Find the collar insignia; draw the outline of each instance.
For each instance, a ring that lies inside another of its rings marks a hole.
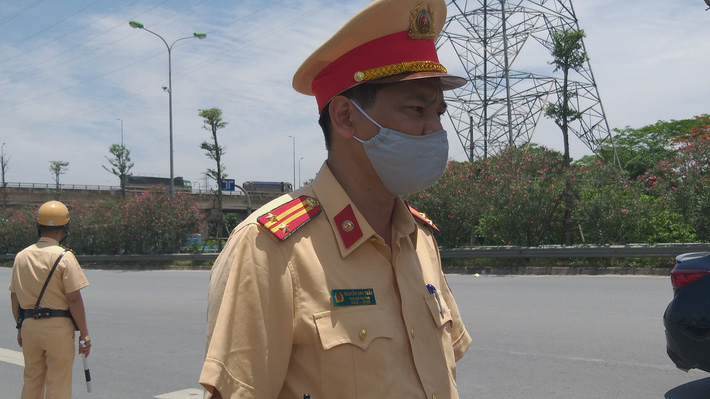
[[[362,231],[357,222],[352,206],[349,203],[346,208],[345,208],[334,217],[335,224],[340,227],[338,231],[345,247],[348,248],[360,239],[363,235]]]

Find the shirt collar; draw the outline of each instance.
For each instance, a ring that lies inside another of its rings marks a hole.
[[[51,245],[59,245],[58,241],[55,240],[55,239],[44,236],[41,236],[38,241],[38,243],[47,243]]]
[[[312,184],[313,192],[320,203],[321,207],[329,222],[339,247],[342,256],[346,257],[361,245],[377,234],[359,211],[335,177],[325,161]],[[410,235],[416,246],[416,236],[417,232],[416,223],[404,202],[398,196],[395,203],[393,218],[393,228],[401,236]]]

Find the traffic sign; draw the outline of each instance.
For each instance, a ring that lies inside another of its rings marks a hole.
[[[222,190],[227,191],[235,191],[235,180],[233,179],[224,179],[222,182]]]

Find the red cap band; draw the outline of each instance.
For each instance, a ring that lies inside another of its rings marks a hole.
[[[431,68],[432,72],[441,72],[434,40],[421,39],[417,40],[411,39],[407,30],[381,37],[361,45],[346,53],[331,63],[325,68],[313,79],[311,87],[316,99],[320,111],[333,97],[357,84],[366,82],[367,80],[356,80],[355,74],[374,69],[381,69],[406,63],[433,63],[439,68]],[[406,72],[421,72],[427,69],[407,70],[401,70],[397,68],[392,68],[392,73],[386,73],[377,77],[390,76]]]

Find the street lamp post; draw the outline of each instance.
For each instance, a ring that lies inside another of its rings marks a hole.
[[[298,174],[299,188],[301,187],[300,185],[302,181],[301,178],[301,162],[304,158],[302,156],[299,160],[298,165]]]
[[[292,138],[292,140],[293,146],[292,144],[293,150],[293,185],[292,189],[295,189],[296,187],[296,162],[295,157],[296,159],[295,152],[295,136],[287,136]]]
[[[122,118],[117,118],[115,119],[120,121],[121,131],[121,145],[123,148],[124,142],[123,137],[124,139],[123,130],[123,122]]]
[[[174,178],[173,155],[173,131],[172,108],[172,95],[171,72],[171,53],[173,45],[177,42],[181,40],[195,38],[202,39],[206,39],[206,33],[196,32],[191,36],[182,37],[175,40],[172,44],[168,45],[167,41],[161,36],[156,33],[145,28],[142,23],[135,21],[130,21],[129,24],[132,28],[136,28],[141,29],[153,34],[161,39],[166,46],[168,53],[168,60],[169,82],[167,90],[169,95],[169,131],[170,153],[170,197],[174,196],[175,189],[174,188]]]

